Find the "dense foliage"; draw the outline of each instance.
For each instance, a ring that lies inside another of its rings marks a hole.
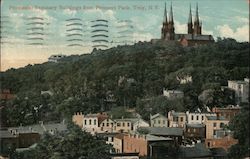
[[[228,79],[241,80],[248,75],[249,71],[248,67],[249,59],[249,43],[239,43],[232,39],[221,39],[213,44],[189,48],[185,48],[175,43],[170,43],[165,45],[153,44],[145,42],[140,42],[131,46],[120,46],[106,50],[94,50],[91,54],[71,57],[65,59],[58,63],[48,63],[31,65],[18,69],[11,69],[1,73],[1,89],[10,89],[13,93],[17,95],[16,99],[9,101],[2,101],[1,105],[5,106],[2,111],[4,115],[2,120],[8,126],[15,126],[22,123],[23,125],[36,123],[40,120],[59,120],[66,117],[71,118],[72,114],[77,111],[81,111],[85,113],[104,111],[120,106],[134,108],[136,107],[139,112],[145,114],[154,113],[160,111],[165,114],[169,109],[184,110],[192,110],[205,104],[211,106],[223,106],[227,104],[233,104],[233,100],[230,93],[221,90],[219,86],[226,86]],[[163,88],[174,89],[178,89],[184,91],[185,96],[183,101],[169,101],[161,97]],[[188,75],[192,76],[193,82],[186,84],[180,84],[176,77],[184,77]],[[151,112],[147,111],[143,106],[146,100],[152,107]],[[47,91],[51,91],[54,95],[46,94],[41,94],[41,91]]]
[[[30,158],[41,159],[49,159],[47,158],[54,159],[101,159],[99,158],[105,159],[109,159],[109,152],[111,148],[111,146],[106,144],[103,140],[93,136],[91,134],[84,132],[78,127],[72,124],[68,127],[68,132],[64,133],[56,134],[55,135],[45,134],[45,135],[42,140],[38,143],[36,147],[27,151],[24,151],[20,153],[16,153],[11,156],[16,159],[26,159]]]
[[[240,113],[236,115],[232,121],[230,123],[230,129],[234,131],[234,137],[239,140],[239,143],[235,145],[234,145],[230,148],[229,155],[232,158],[237,158],[235,157],[241,158],[239,157],[244,157],[247,155],[249,155],[250,146],[249,133],[250,125],[249,121],[250,117],[249,106],[250,105],[246,104],[242,106],[244,107],[243,108]]]

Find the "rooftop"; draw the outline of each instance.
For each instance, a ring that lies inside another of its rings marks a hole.
[[[162,117],[168,118],[158,113],[149,117],[151,118],[149,119],[153,119],[161,116]]]
[[[223,116],[207,116],[207,119],[210,120],[225,120],[227,119]]]
[[[213,155],[212,154],[209,149],[206,148],[204,144],[200,143],[195,144],[193,147],[187,147],[181,146],[180,149],[180,154],[179,152],[180,157],[189,158],[209,157]]]
[[[183,130],[182,128],[168,127],[141,127],[141,129],[143,129],[149,132],[149,134],[153,135],[162,136],[182,136],[183,134]]]
[[[12,134],[7,130],[0,130],[0,138],[14,138],[17,137]]]
[[[199,128],[204,128],[206,126],[203,124],[186,124],[186,127]]]

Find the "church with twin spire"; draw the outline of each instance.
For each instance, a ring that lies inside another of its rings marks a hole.
[[[212,35],[203,35],[202,32],[202,23],[199,18],[198,4],[196,4],[196,12],[194,21],[193,23],[193,19],[191,9],[191,4],[190,6],[189,15],[187,25],[187,34],[185,34],[175,33],[174,18],[173,14],[172,3],[171,3],[169,15],[168,14],[166,7],[166,3],[165,2],[164,17],[164,18],[161,31],[161,39],[152,39],[153,44],[154,43],[160,41],[162,42],[175,41],[179,42],[182,46],[194,46],[206,44],[215,42],[214,41],[214,39]]]

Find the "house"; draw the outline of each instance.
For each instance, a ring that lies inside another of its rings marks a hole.
[[[205,123],[206,127],[206,139],[210,139],[217,138],[218,133],[219,131],[224,129],[227,124],[228,126],[229,120],[222,116],[207,116],[206,119]]]
[[[204,139],[205,137],[205,125],[203,124],[186,124],[185,131],[184,129],[184,134],[185,138],[196,139]]]
[[[163,96],[165,96],[169,99],[173,100],[176,99],[180,99],[184,97],[184,93],[182,91],[178,90],[173,90],[163,89]]]
[[[104,119],[101,123],[100,121],[100,129],[101,127],[100,131],[103,132],[114,132],[114,129],[115,121],[111,120],[113,119],[108,118]]]
[[[15,95],[11,93],[10,89],[3,89],[2,91],[1,89],[0,96],[0,100],[10,100],[15,98]]]
[[[114,137],[120,133],[112,132],[106,132],[104,133],[97,133],[96,136],[103,138],[106,142],[106,144],[110,144],[110,145],[114,146]]]
[[[167,146],[164,146],[164,144],[168,145],[169,144],[174,144],[173,139],[165,137],[161,137],[148,134],[140,135],[142,134],[131,134],[124,136],[124,141],[123,146],[125,154],[126,153],[136,152],[139,153],[139,156],[144,157],[146,156],[152,158],[158,158],[163,156],[167,156],[170,153]]]
[[[191,112],[187,111],[186,113],[187,121],[188,124],[203,124],[205,122],[206,116],[216,116],[216,113],[209,112],[203,113],[199,111],[195,112]]]
[[[48,62],[52,62],[56,63],[60,61],[61,59],[66,57],[66,55],[60,54],[55,54],[57,55],[52,55],[48,58]]]
[[[233,138],[232,134],[226,134],[224,131],[224,135],[220,137],[211,139],[205,139],[205,144],[207,148],[222,148],[226,151],[228,151],[231,146],[237,144],[238,144],[238,140]]]
[[[138,127],[149,127],[149,124],[147,122],[140,118],[126,118],[122,119],[114,119],[115,122],[114,129],[115,132],[129,132],[136,131]]]
[[[100,132],[101,132],[101,128],[100,123],[104,121],[106,119],[108,119],[108,115],[105,113],[98,113],[96,114],[91,114],[83,115],[83,124],[82,129],[93,134]]]
[[[212,112],[216,113],[218,117],[219,116],[224,116],[227,120],[231,121],[234,117],[235,116],[240,112],[241,108],[242,107],[230,105],[224,108],[220,108],[216,107],[212,108]]]
[[[190,75],[181,75],[183,76],[180,75],[175,77],[177,78],[176,79],[181,83],[179,84],[183,84],[192,83],[192,76]]]
[[[235,91],[235,99],[237,104],[244,103],[249,103],[249,78],[245,78],[244,81],[236,80],[229,80],[228,83],[228,88],[229,88]]]
[[[151,115],[150,113],[150,126],[153,127],[168,127],[168,118],[158,113],[154,115]]]
[[[124,143],[123,145],[124,141],[124,136],[125,138],[126,134],[120,133],[114,136],[113,147],[116,153],[123,153],[124,151]]]
[[[80,127],[81,129],[83,126],[83,118],[84,114],[83,116],[82,112],[76,112],[72,117],[72,119],[73,123]]]
[[[67,130],[67,126],[64,122],[58,123],[51,123],[45,124],[42,122],[40,122],[40,124],[31,125],[25,126],[13,127],[9,127],[8,130],[9,131],[12,133],[22,134],[23,133],[37,133],[41,135],[44,135],[46,133],[51,133],[49,134],[53,135],[60,132],[66,132]]]
[[[173,111],[169,111],[168,114],[169,127],[177,127],[184,128],[187,120],[186,117],[186,113],[182,112],[176,112],[172,110]]]

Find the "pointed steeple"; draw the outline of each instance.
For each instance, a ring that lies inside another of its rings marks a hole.
[[[187,24],[188,28],[188,34],[193,34],[193,28],[192,15],[191,9],[191,5],[190,3],[190,8],[188,22]]]
[[[195,21],[198,25],[199,24],[199,20],[198,7],[198,3],[196,3],[196,12]]]
[[[170,13],[170,17],[169,15],[170,22],[174,23],[173,18],[173,12],[172,7],[172,3],[171,1]]]
[[[191,9],[191,5],[190,3],[190,7],[189,16],[188,23],[191,24],[192,22],[192,16]]]
[[[166,2],[165,3],[164,16],[164,22],[168,23],[166,22],[168,22],[167,15]]]

